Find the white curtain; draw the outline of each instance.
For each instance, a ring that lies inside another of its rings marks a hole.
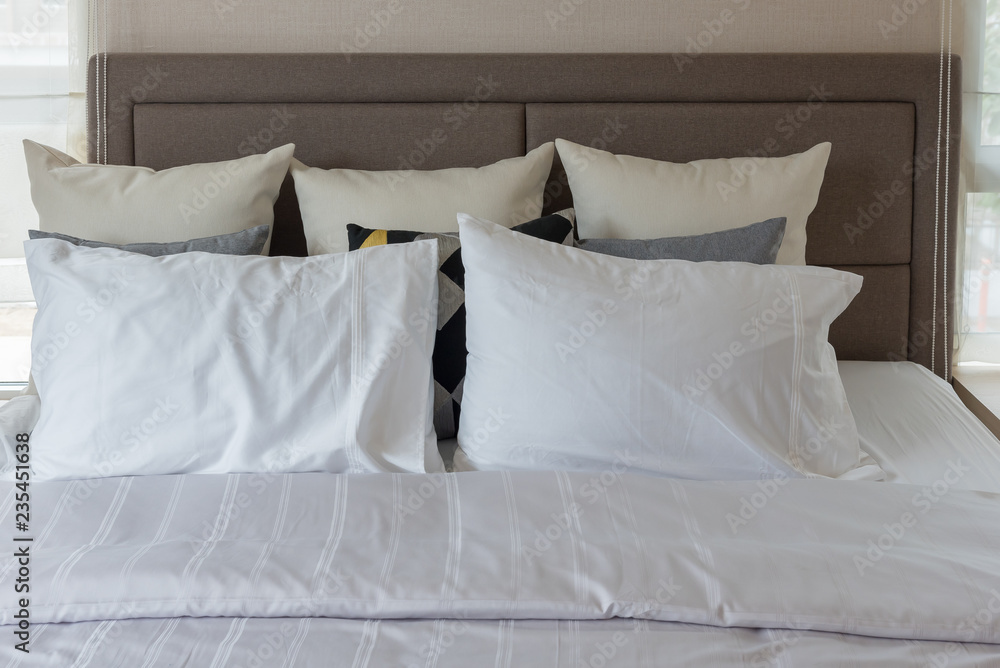
[[[957,286],[960,290],[960,312],[957,361],[961,363],[1000,363],[1000,227],[1000,0],[965,0],[965,43],[963,52],[962,187],[961,238],[958,242]]]
[[[22,140],[28,138],[81,157],[86,153],[85,130],[85,84],[86,78],[88,7],[86,0],[0,0],[0,394],[4,393],[3,383],[26,381],[28,373],[31,322],[34,314],[32,295],[23,259],[22,243],[27,237],[27,230],[37,226],[37,215],[31,202],[29,186],[23,157]]]
[[[474,2],[447,0],[120,0],[109,7],[110,45],[111,52],[359,52],[683,52],[690,48],[716,52],[923,52],[938,50],[940,0],[615,0],[494,0]]]

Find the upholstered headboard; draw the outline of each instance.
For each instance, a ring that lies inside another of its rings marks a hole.
[[[833,149],[818,205],[808,224],[807,261],[860,273],[865,280],[862,292],[834,325],[830,337],[841,359],[914,360],[948,379],[954,318],[952,268],[949,257],[956,219],[960,60],[933,55],[787,54],[699,55],[364,54],[196,55],[112,54],[91,61],[90,160],[157,168],[229,159],[294,142],[297,158],[312,166],[383,169],[479,166],[517,155],[558,137],[620,153],[679,162],[716,157],[788,155],[831,140]],[[305,254],[305,243],[291,181],[287,179],[276,208],[272,254]],[[557,163],[550,179],[545,209],[553,211],[572,202],[564,173]]]

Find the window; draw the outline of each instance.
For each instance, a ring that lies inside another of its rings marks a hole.
[[[963,151],[967,156],[968,178],[966,184],[968,191],[965,201],[964,251],[958,259],[960,272],[956,278],[962,301],[957,361],[961,364],[980,363],[1000,363],[1000,0],[974,0],[967,3],[966,50],[964,56]]]
[[[27,380],[30,366],[30,333],[35,309],[24,263],[22,243],[29,228],[37,227],[37,216],[31,202],[21,140],[29,138],[66,151],[71,102],[70,89],[70,13],[66,0],[0,0],[0,161],[0,398],[20,389]]]

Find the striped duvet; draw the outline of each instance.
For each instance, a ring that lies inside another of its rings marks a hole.
[[[0,646],[0,666],[573,666],[823,666],[827,665],[1000,666],[1000,496],[947,488],[815,480],[730,483],[679,482],[644,476],[527,472],[432,475],[188,475],[33,484],[30,554],[30,655],[15,649],[18,562],[12,548],[0,562],[0,622],[9,627]],[[13,486],[0,487],[2,527],[14,534]]]

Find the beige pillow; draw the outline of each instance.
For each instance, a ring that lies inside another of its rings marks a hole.
[[[84,164],[57,150],[28,140],[23,140],[33,203],[39,215],[39,226],[42,231],[59,233],[112,244],[173,242],[232,233],[273,222],[273,207],[293,153],[294,145],[288,144],[261,155],[253,155],[230,161],[189,165],[158,171],[143,167]]]
[[[506,159],[481,168],[457,168],[427,171],[372,171],[311,168],[294,159],[291,168],[310,255],[348,252],[347,225],[351,223],[370,229],[402,229],[430,233],[458,232],[457,214],[461,212],[490,219],[509,227],[537,218],[541,214],[544,191],[554,155],[554,146],[550,141],[521,157]]]
[[[651,239],[702,234],[732,229],[772,218],[785,217],[787,221],[785,234],[777,256],[777,264],[806,265],[806,222],[816,205],[832,144],[824,142],[803,153],[777,158],[742,158],[701,160],[684,164],[673,163],[610,153],[557,138],[556,146],[567,173],[576,212],[579,238]]]

